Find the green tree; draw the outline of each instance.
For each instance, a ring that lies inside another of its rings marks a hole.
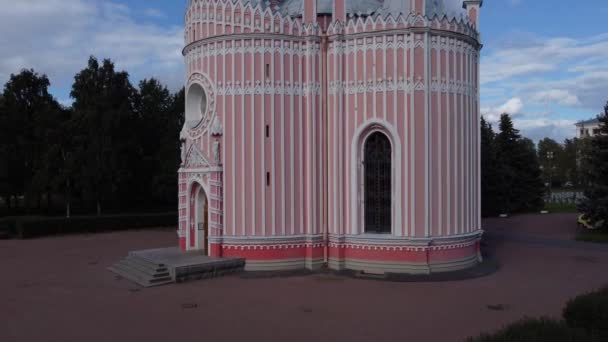
[[[562,164],[563,160],[562,156],[564,152],[564,148],[559,143],[552,139],[548,138],[540,139],[538,146],[538,156],[542,172],[542,178],[543,182],[552,185],[560,186],[566,178],[565,171]]]
[[[39,206],[42,193],[47,191],[47,198],[50,198],[48,183],[47,168],[43,162],[48,144],[47,140],[49,132],[53,130],[58,124],[55,116],[61,107],[48,91],[50,82],[46,75],[40,75],[33,70],[24,70],[17,74],[12,74],[4,87],[2,98],[2,110],[0,110],[1,143],[4,156],[5,172],[8,185],[4,191],[17,198],[22,194],[27,209],[31,203],[30,199],[37,196]]]
[[[179,166],[179,125],[182,121],[184,104],[183,97],[172,95],[164,85],[154,79],[140,81],[137,107],[140,123],[138,127],[138,139],[141,149],[142,157],[134,167],[138,170],[138,185],[140,194],[146,194],[139,200],[149,206],[153,204],[159,205],[174,204],[177,198],[177,170]]]
[[[130,165],[140,157],[139,143],[135,134],[138,122],[135,110],[136,91],[130,83],[128,72],[116,71],[113,62],[107,58],[100,64],[94,56],[88,60],[88,66],[75,76],[75,81],[72,87],[71,96],[74,100],[73,104],[75,125],[78,135],[74,140],[81,146],[77,152],[77,159],[80,166],[79,176],[82,182],[83,196],[95,203],[97,214],[101,215],[102,203],[111,201],[119,206],[128,202],[129,198],[119,194],[129,194],[129,185],[135,176]]]
[[[499,192],[501,181],[500,174],[498,171],[498,162],[496,152],[496,135],[493,130],[491,125],[482,116],[481,121],[481,178],[482,216],[486,217],[496,215],[500,213],[500,206],[498,201],[499,197]]]
[[[177,171],[181,162],[181,146],[179,134],[184,124],[185,118],[185,91],[183,87],[181,90],[171,96],[171,103],[167,115],[163,121],[164,133],[161,139],[162,142],[160,147],[159,154],[161,162],[159,171],[154,180],[155,196],[163,203],[174,206],[177,202],[177,194],[178,186]]]
[[[527,138],[524,138],[519,141],[520,147],[519,154],[514,165],[518,176],[514,191],[516,196],[518,205],[516,210],[521,212],[532,211],[537,211],[543,208],[544,205],[543,200],[544,188],[542,180],[540,167],[536,149],[533,141]]]
[[[502,211],[508,213],[537,210],[542,208],[543,187],[539,165],[535,147],[531,140],[522,138],[518,130],[514,128],[512,121],[508,114],[501,114],[499,127],[500,131],[496,137],[496,141],[497,159],[499,163],[498,171],[500,182],[498,185],[498,203],[501,203]]]
[[[590,148],[583,158],[585,165],[585,173],[587,184],[585,191],[585,199],[579,204],[579,209],[591,223],[598,225],[604,230],[608,230],[608,102],[604,108],[604,113],[599,116],[600,124],[600,135],[590,138]]]

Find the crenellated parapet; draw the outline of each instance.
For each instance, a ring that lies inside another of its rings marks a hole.
[[[472,44],[479,45],[479,35],[473,23],[468,20],[452,18],[451,19],[447,16],[429,18],[420,14],[411,13],[407,16],[401,15],[394,17],[390,14],[386,16],[376,16],[358,17],[352,16],[344,22],[338,21],[333,21],[328,28],[328,36],[337,35],[368,34],[381,31],[392,30],[407,30],[419,32],[425,31],[445,31],[441,33],[451,33],[461,35],[470,40]]]
[[[300,19],[282,15],[260,2],[256,3],[248,2],[244,5],[241,1],[221,0],[191,0],[185,16],[185,41],[187,46],[197,41],[223,35],[238,34],[275,34],[299,36],[313,31],[314,27],[310,25],[303,25]]]

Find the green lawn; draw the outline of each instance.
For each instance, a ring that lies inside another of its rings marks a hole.
[[[599,232],[590,231],[582,233],[581,233],[577,235],[576,240],[578,241],[596,243],[608,243],[608,233],[604,232]]]
[[[575,204],[571,203],[545,203],[544,211],[545,209],[551,213],[577,213],[578,211]]]

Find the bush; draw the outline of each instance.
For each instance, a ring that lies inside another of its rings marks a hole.
[[[18,238],[25,239],[53,235],[61,235],[79,233],[94,233],[106,231],[118,231],[143,228],[177,226],[177,213],[162,213],[160,214],[139,214],[96,216],[82,216],[69,218],[57,217],[26,217],[16,218],[14,222],[14,227],[10,227],[9,231],[14,233]]]
[[[569,301],[563,311],[563,316],[569,326],[576,328],[584,329],[598,336],[604,340],[608,340],[608,286],[603,289],[579,296]]]
[[[537,319],[526,318],[510,325],[491,335],[483,334],[478,337],[468,339],[469,342],[531,342],[529,341],[541,342],[545,341],[550,342],[565,342],[598,341],[600,340],[592,338],[583,330],[570,328],[564,321],[557,321],[545,318]]]

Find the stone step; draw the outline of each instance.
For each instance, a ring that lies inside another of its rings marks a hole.
[[[137,270],[137,271],[150,277],[151,278],[156,278],[170,276],[170,272],[165,268],[159,271],[142,266],[132,260],[127,259],[123,259],[117,263],[118,265],[125,266],[129,268]]]
[[[156,265],[152,265],[148,262],[143,262],[141,258],[134,257],[130,256],[122,260],[125,261],[131,264],[135,265],[139,268],[146,271],[147,272],[152,274],[157,273],[161,273],[168,272],[168,268],[166,266]]]
[[[143,265],[147,265],[152,268],[159,267],[165,267],[167,266],[161,263],[157,263],[149,260],[138,255],[137,252],[129,252],[128,256],[126,257],[128,258],[136,260]]]
[[[173,283],[173,280],[171,276],[157,277],[151,277],[150,275],[141,272],[136,269],[131,267],[127,264],[120,262],[108,268],[111,271],[144,287],[148,287],[162,285],[166,284]]]

